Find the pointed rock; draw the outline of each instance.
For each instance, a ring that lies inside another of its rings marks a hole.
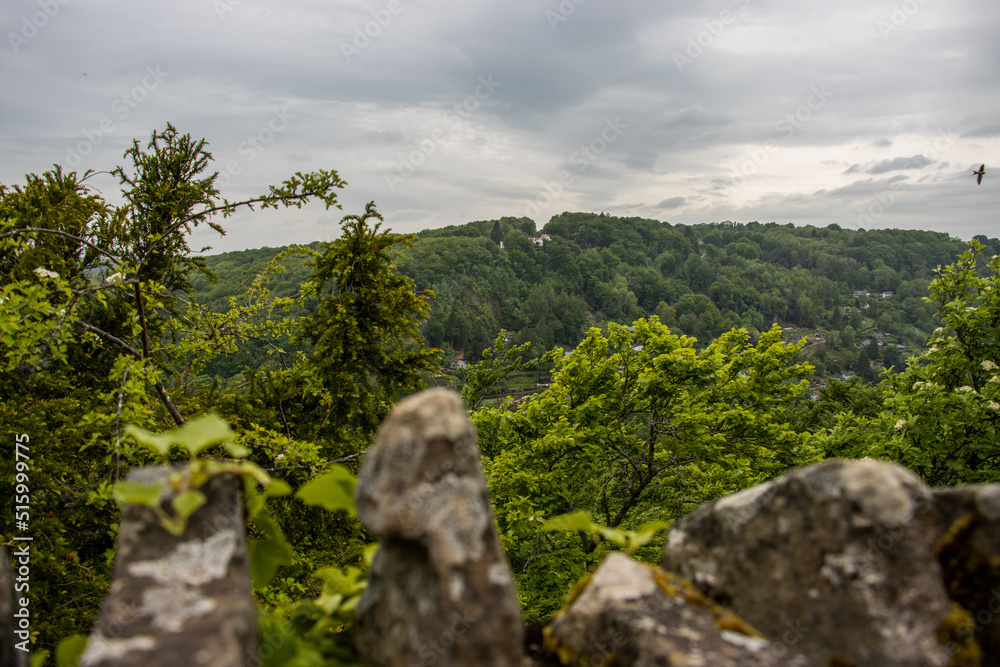
[[[190,516],[184,534],[174,537],[162,527],[150,508],[127,504],[123,510],[113,581],[80,663],[80,667],[211,667],[222,665],[237,667],[259,664],[256,649],[256,607],[252,596],[242,503],[238,494],[238,479],[227,475],[213,478],[201,489],[208,501]],[[167,481],[167,469],[161,466],[132,470],[127,481],[148,484]],[[170,491],[165,489],[161,505],[170,514]]]
[[[359,519],[382,541],[369,574],[369,584],[356,609],[354,628],[356,645],[362,660],[373,667],[427,664],[443,667],[473,665],[484,667],[513,667],[521,663],[523,631],[512,577],[497,536],[481,466],[475,432],[467,418],[464,404],[454,391],[432,389],[404,399],[390,412],[360,469],[355,495]]]

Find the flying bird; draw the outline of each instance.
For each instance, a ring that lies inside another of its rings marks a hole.
[[[981,184],[983,177],[985,173],[985,164],[983,164],[978,171],[974,170],[971,172],[977,175],[977,184]]]

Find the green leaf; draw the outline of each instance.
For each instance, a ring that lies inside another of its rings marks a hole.
[[[251,542],[249,552],[251,563],[251,576],[253,588],[259,588],[267,584],[274,575],[278,567],[282,565],[290,565],[292,561],[292,549],[286,542],[270,539]]]
[[[234,438],[235,434],[226,422],[214,412],[195,419],[180,427],[173,432],[175,442],[185,447],[192,457],[209,447]]]
[[[58,667],[76,667],[83,652],[86,646],[88,639],[87,635],[72,635],[61,640],[58,645],[56,652],[56,663]],[[34,667],[34,657],[33,655],[32,663]]]
[[[250,454],[250,450],[246,447],[235,442],[226,442],[224,445],[224,449],[234,458],[241,459],[246,457]]]
[[[270,484],[272,480],[269,474],[256,464],[249,461],[244,461],[239,464],[239,470],[242,474],[250,476],[257,481],[260,485],[265,487]]]
[[[630,543],[630,547],[629,551],[633,553],[646,544],[660,531],[669,528],[669,524],[662,521],[652,521],[642,525],[634,532],[629,533]]]
[[[32,651],[31,656],[31,667],[43,667],[45,662],[49,655],[49,651],[45,650],[40,651]]]
[[[199,508],[207,502],[206,496],[201,492],[197,490],[190,490],[176,496],[172,500],[172,504],[179,517],[188,518]]]
[[[628,535],[622,530],[597,525],[593,526],[594,531],[600,534],[604,538],[623,546],[628,542]]]
[[[272,480],[263,490],[263,496],[266,498],[277,497],[289,495],[292,491],[290,486],[285,482],[281,480]]]
[[[258,527],[265,535],[269,539],[282,543],[286,542],[284,535],[280,527],[269,514],[265,512],[261,512],[254,517],[254,521]]]
[[[154,506],[158,505],[166,483],[160,483],[151,485],[132,482],[123,481],[115,484],[114,496],[117,501],[124,504],[130,504],[142,506]]]
[[[543,531],[582,531],[590,533],[594,530],[595,526],[585,511],[579,509],[579,511],[554,517],[544,522],[540,528]]]
[[[182,426],[160,434],[155,434],[133,425],[126,426],[126,432],[134,437],[136,441],[164,457],[168,454],[172,445],[177,444],[185,448],[192,458],[208,447],[233,439],[235,434],[225,421],[216,414],[212,413],[195,419]],[[235,445],[237,453],[239,445]]]
[[[125,427],[125,432],[133,437],[139,444],[147,447],[155,453],[165,457],[168,453],[172,443],[170,432],[162,434],[155,434],[133,425],[129,425]]]
[[[354,488],[356,484],[356,479],[347,468],[341,465],[333,465],[327,472],[315,478],[300,488],[295,496],[307,504],[318,505],[332,511],[343,509],[348,511],[354,517],[356,513],[354,499]]]

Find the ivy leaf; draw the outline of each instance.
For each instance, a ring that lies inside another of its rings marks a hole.
[[[88,636],[84,635],[72,635],[61,640],[58,645],[56,652],[56,663],[58,667],[76,667],[88,641]]]
[[[202,492],[195,490],[190,490],[175,496],[172,500],[172,504],[179,517],[184,518],[190,517],[195,511],[207,502],[206,496]]]
[[[215,413],[210,413],[189,422],[173,431],[174,441],[186,448],[192,457],[209,447],[234,438],[235,434],[226,422]]]
[[[594,531],[600,534],[604,538],[612,541],[621,546],[625,546],[628,540],[627,534],[623,531],[613,528],[595,525],[593,527]]]
[[[643,524],[635,532],[629,534],[630,540],[630,551],[634,552],[646,544],[660,531],[669,528],[669,524],[663,521],[654,521]]]
[[[272,480],[263,490],[263,496],[267,498],[285,496],[291,494],[292,491],[290,486],[285,482],[281,480]]]
[[[234,458],[241,459],[247,457],[250,453],[249,448],[235,442],[226,442],[223,446],[226,451]]]
[[[142,506],[156,506],[159,502],[165,487],[165,483],[160,483],[151,485],[133,482],[122,481],[115,485],[114,496],[117,501],[124,504],[130,504]]]
[[[133,425],[128,425],[124,431],[133,437],[139,444],[147,447],[160,456],[166,457],[172,444],[172,440],[169,432],[161,434],[155,434]]]
[[[588,515],[584,510],[579,511],[554,517],[544,522],[540,528],[543,531],[583,531],[589,533],[593,531],[595,527]]]
[[[342,509],[347,510],[352,517],[356,515],[354,500],[354,488],[356,484],[356,479],[347,468],[341,465],[333,465],[327,472],[315,478],[300,488],[295,496],[307,504],[320,506],[331,511]]]
[[[185,448],[192,458],[208,447],[234,439],[235,434],[224,420],[216,414],[212,413],[193,420],[182,426],[160,434],[155,434],[133,425],[126,426],[126,430],[138,443],[147,447],[162,457],[166,457],[172,445],[177,444]],[[237,453],[240,445],[235,445]]]
[[[251,576],[253,588],[259,588],[267,584],[281,565],[290,565],[292,561],[292,551],[290,546],[285,542],[272,539],[257,541],[252,541],[249,548],[249,552],[251,563]]]

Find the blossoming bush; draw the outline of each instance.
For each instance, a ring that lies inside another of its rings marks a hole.
[[[909,368],[901,374],[887,373],[884,383],[885,410],[877,419],[852,421],[846,418],[828,437],[839,455],[865,455],[897,461],[922,475],[931,485],[949,485],[1000,481],[1000,443],[997,438],[1000,423],[1000,296],[999,292],[1000,256],[984,257],[982,244],[973,239],[969,250],[958,257],[955,263],[938,270],[926,300],[938,307],[944,326],[932,333],[926,353],[912,359]]]

